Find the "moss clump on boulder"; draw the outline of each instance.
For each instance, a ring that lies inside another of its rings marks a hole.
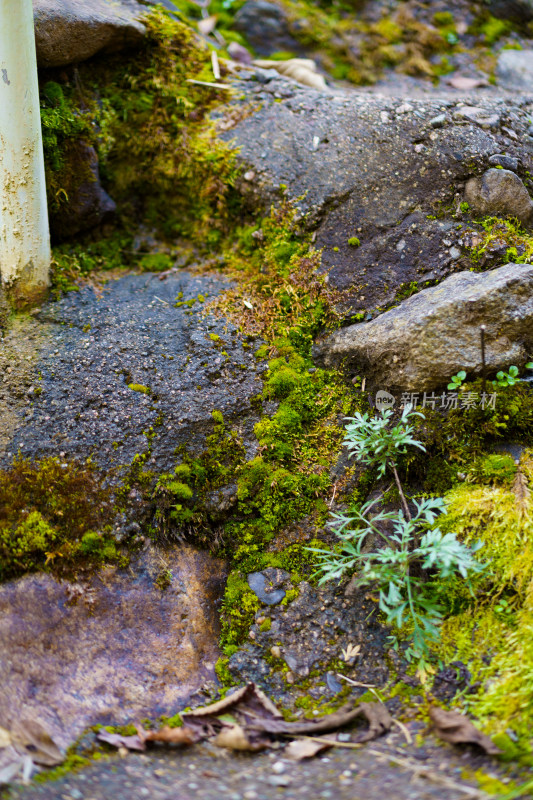
[[[104,561],[116,561],[119,556],[107,526],[113,507],[110,490],[104,488],[101,477],[90,463],[82,464],[66,463],[57,458],[47,458],[37,463],[18,456],[9,470],[0,470],[0,581],[38,570],[49,569],[63,575],[77,565],[81,566]]]

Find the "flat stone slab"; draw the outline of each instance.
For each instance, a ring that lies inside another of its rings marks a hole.
[[[30,575],[0,586],[0,727],[10,729],[12,722],[22,716],[41,721],[61,747],[65,748],[87,727],[98,723],[119,725],[134,720],[176,713],[205,680],[214,678],[214,664],[219,655],[218,646],[219,627],[216,601],[221,597],[225,577],[224,563],[190,547],[183,547],[160,551],[149,547],[132,561],[130,568],[121,571],[108,566],[82,584],[59,582],[47,574]],[[172,576],[170,585],[162,591],[154,582],[162,569],[169,569]]]
[[[251,400],[262,392],[261,370],[265,367],[254,359],[255,346],[249,346],[233,324],[205,313],[206,303],[231,285],[221,277],[181,272],[161,280],[155,274],[129,275],[109,282],[99,294],[89,286],[44,306],[29,329],[36,344],[30,350],[18,340],[25,338],[25,328],[7,333],[6,366],[13,365],[0,386],[0,428],[10,429],[10,436],[0,438],[0,464],[8,467],[17,451],[31,458],[62,455],[66,460],[92,457],[98,466],[107,471],[130,464],[135,456],[150,451],[146,468],[160,473],[175,466],[177,446],[184,445],[192,452],[200,452],[213,428],[212,411],[220,410],[229,426],[239,431],[252,458],[257,444],[252,428],[259,414],[251,408]]]

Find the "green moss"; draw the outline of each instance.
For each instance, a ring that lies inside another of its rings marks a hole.
[[[155,584],[162,592],[166,589],[172,584],[173,576],[171,569],[162,569],[158,574],[155,580]]]
[[[492,45],[510,31],[513,25],[507,20],[500,19],[488,14],[486,14],[481,22],[478,23],[477,28],[477,32],[482,35],[487,45]]]
[[[52,457],[36,463],[18,456],[9,470],[0,470],[0,580],[5,580],[31,571],[47,569],[60,574],[84,563],[98,563],[104,560],[115,561],[120,558],[106,524],[113,511],[110,490],[103,487],[103,479],[89,461],[83,465],[65,462]]]
[[[469,472],[469,480],[476,483],[489,483],[500,484],[509,486],[515,478],[517,471],[517,467],[513,458],[507,454],[496,453],[484,457],[476,461]]]
[[[354,236],[348,239],[348,245],[352,246],[353,247],[359,247],[361,243],[358,237]]]
[[[448,27],[454,24],[454,18],[452,12],[442,11],[436,12],[433,16],[433,23],[438,27]]]
[[[131,57],[108,55],[77,66],[76,81],[70,82],[66,74],[61,76],[61,83],[45,83],[41,90],[41,107],[49,208],[57,216],[68,211],[74,194],[83,182],[94,181],[94,176],[85,159],[79,155],[79,141],[95,146],[98,153],[103,183],[118,205],[117,231],[99,242],[92,239],[80,245],[57,247],[54,252],[54,284],[58,292],[73,289],[76,278],[98,268],[127,267],[163,271],[173,266],[174,258],[168,253],[137,253],[132,246],[135,229],[140,222],[164,238],[191,237],[210,251],[220,242],[223,234],[233,226],[239,199],[233,188],[238,172],[234,150],[218,138],[209,112],[221,102],[221,91],[189,80],[212,81],[210,53],[191,28],[161,8],[146,13],[147,37]]]
[[[71,748],[62,764],[56,767],[37,773],[32,779],[37,783],[45,783],[49,781],[55,781],[92,764],[91,759],[74,753]]]
[[[136,392],[146,394],[151,394],[151,390],[149,387],[139,384],[131,383],[127,385],[129,389]]]
[[[290,589],[286,592],[285,596],[281,602],[281,606],[287,606],[291,604],[299,595],[299,589]]]
[[[250,589],[244,575],[237,571],[233,571],[228,578],[223,601],[222,616],[222,641],[224,645],[238,645],[247,637],[249,629],[260,606],[260,602],[256,595]]]
[[[483,266],[489,257],[491,266],[511,261],[515,263],[530,263],[533,259],[533,237],[520,224],[516,219],[509,220],[493,217],[489,217],[481,220],[482,232],[475,231],[474,238],[480,240],[470,250],[470,257],[475,265]]]
[[[530,721],[533,710],[533,525],[531,499],[526,492],[520,493],[514,484],[511,489],[511,463],[503,470],[497,469],[497,480],[501,485],[459,485],[445,496],[448,509],[442,525],[443,530],[455,531],[465,542],[482,541],[483,545],[478,557],[487,563],[487,570],[476,591],[476,604],[465,608],[444,623],[442,645],[448,659],[461,659],[468,666],[475,680],[481,683],[480,691],[468,699],[468,708],[477,716],[488,731],[502,734],[510,729],[515,732],[519,742],[514,750],[522,755],[530,752]],[[526,484],[533,479],[533,459],[530,451],[522,457],[519,469]],[[489,481],[493,482],[493,457],[488,457],[481,464],[490,463]]]
[[[223,686],[231,686],[235,685],[235,681],[228,667],[229,658],[225,657],[220,657],[217,661],[215,665],[215,671],[218,679]]]
[[[272,621],[268,616],[261,624],[259,628],[260,632],[264,633],[270,631],[272,626]]]
[[[165,253],[151,253],[142,256],[140,260],[140,267],[144,270],[154,272],[161,272],[166,271],[172,268],[174,264],[174,259],[169,255]]]

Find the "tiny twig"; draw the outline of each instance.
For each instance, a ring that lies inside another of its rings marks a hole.
[[[408,729],[405,724],[396,719],[397,718],[392,717],[392,720],[402,732],[406,740],[409,745],[413,743],[412,737]]]
[[[412,521],[412,517],[410,512],[408,506],[401,484],[399,478],[396,468],[393,462],[390,462],[390,466],[392,470],[399,493],[402,504],[406,517],[410,521]]]
[[[485,347],[485,333],[486,327],[484,324],[480,326],[480,340],[481,348],[482,370],[482,390],[485,395],[486,392],[486,370]]]
[[[375,688],[375,685],[367,684],[356,681],[353,680],[345,676],[340,673],[337,673],[337,676],[348,683],[354,686],[371,689]]]

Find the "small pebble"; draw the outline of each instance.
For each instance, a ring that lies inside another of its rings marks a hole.
[[[283,773],[284,773],[286,768],[284,763],[280,761],[276,761],[272,766],[272,770],[275,774],[279,775]]]
[[[441,128],[444,126],[446,119],[446,115],[444,114],[440,114],[435,117],[431,119],[429,123],[432,128]]]
[[[268,782],[271,786],[282,787],[286,787],[290,785],[292,781],[291,777],[287,775],[273,775],[268,778]]]

